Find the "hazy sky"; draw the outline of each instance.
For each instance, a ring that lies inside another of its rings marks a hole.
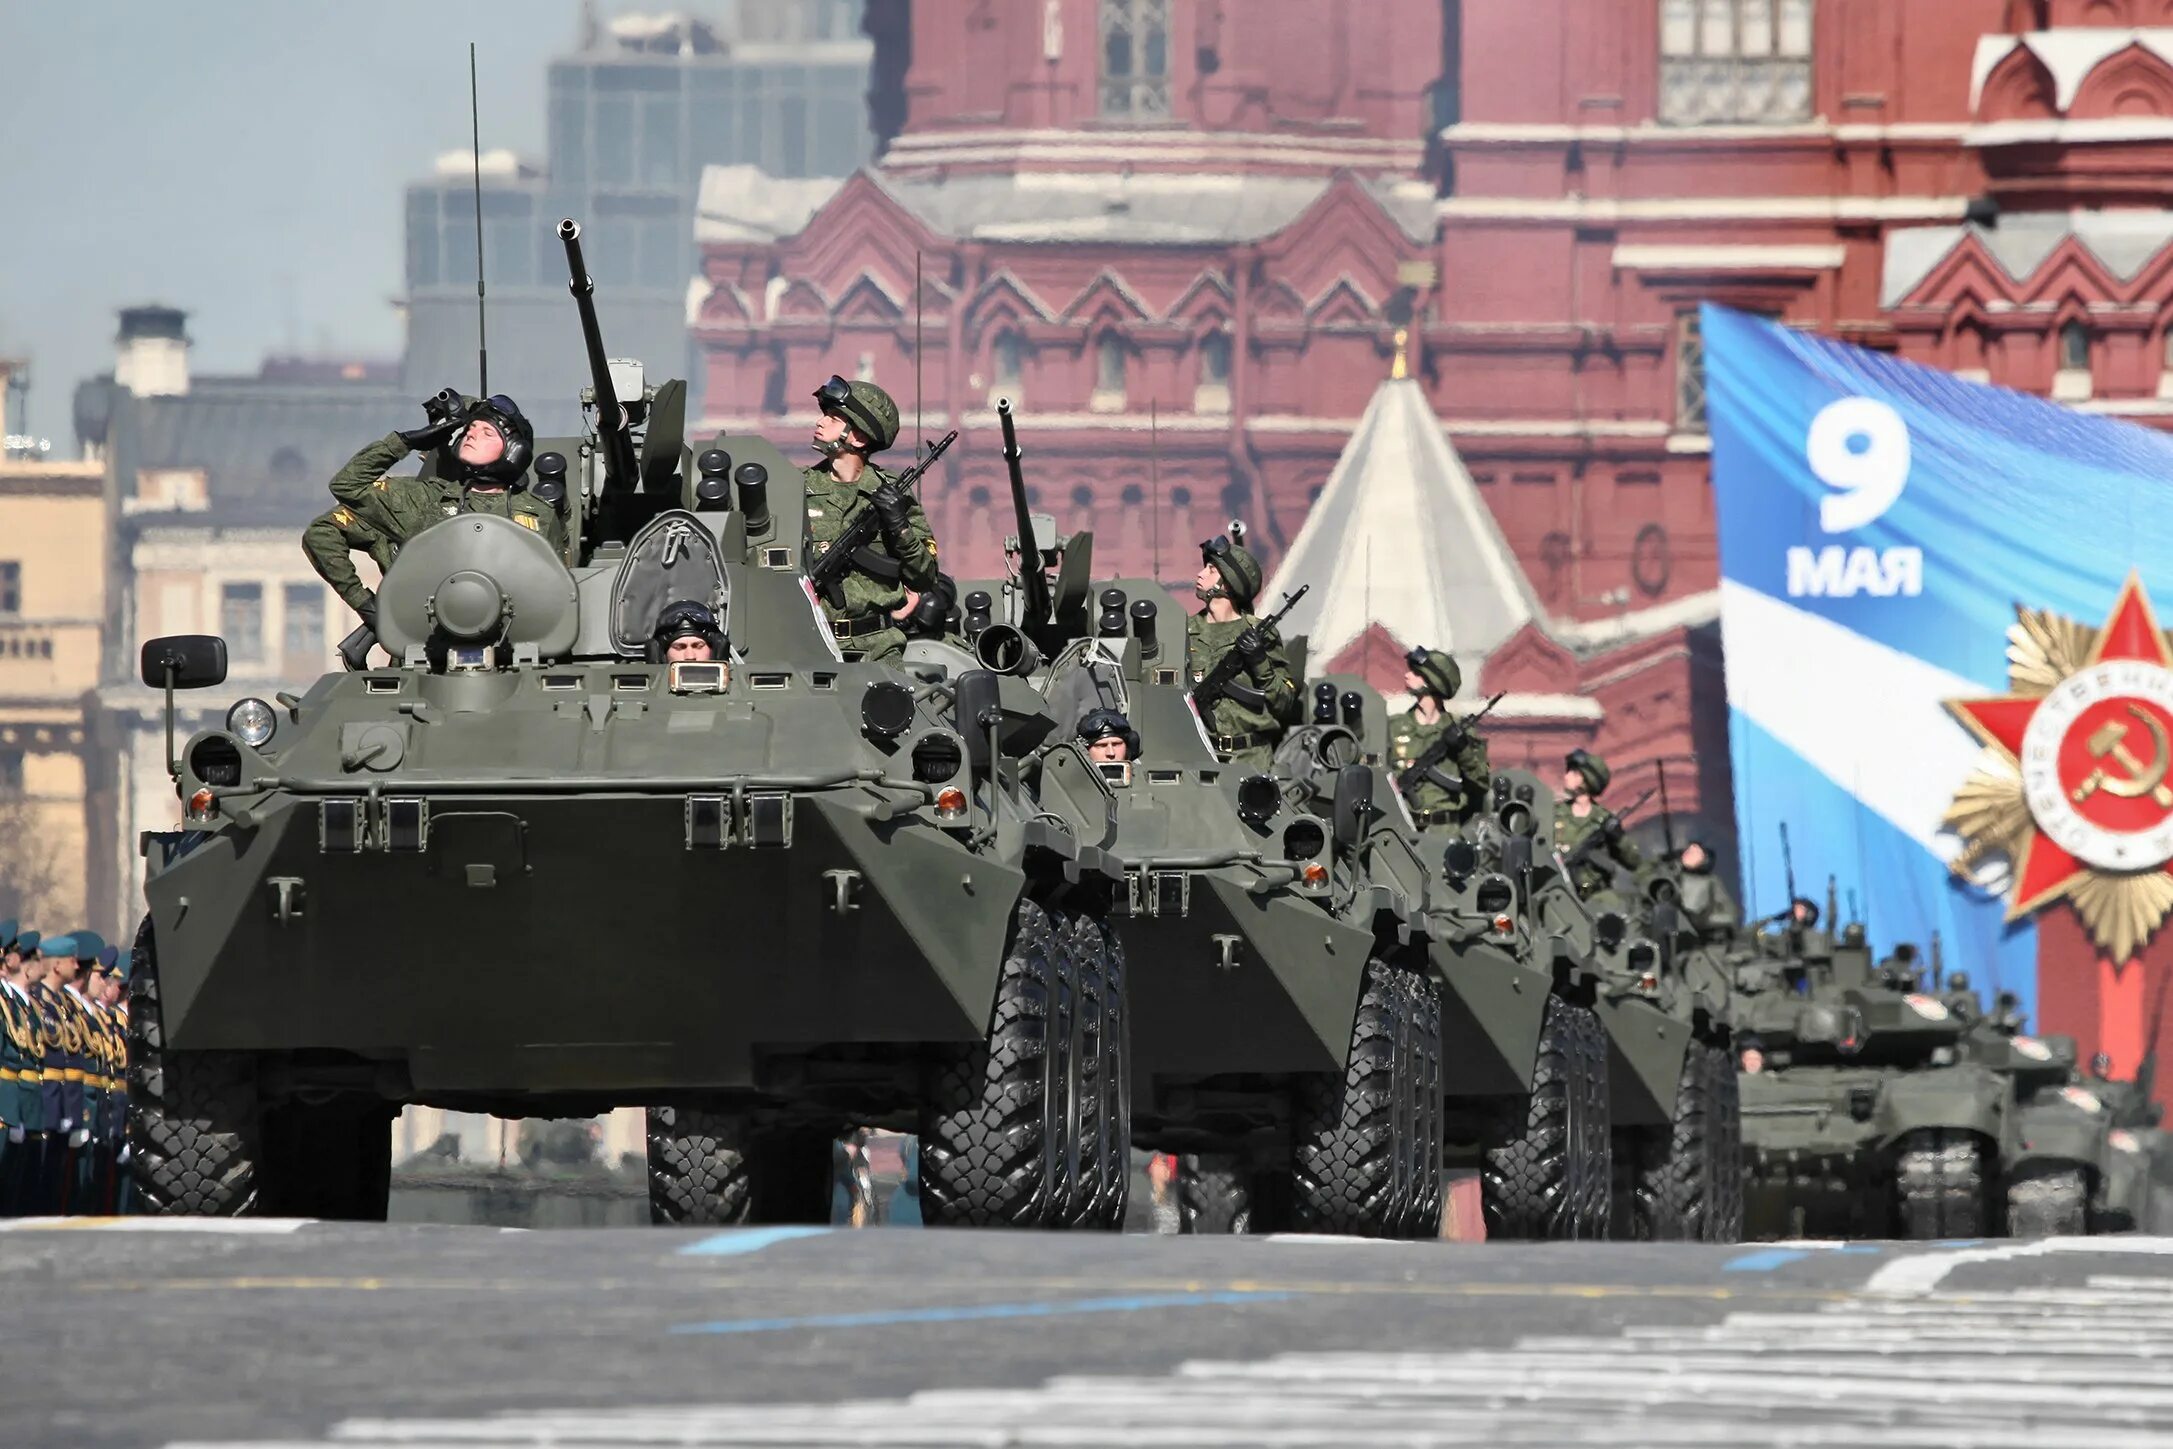
[[[110,368],[117,306],[159,300],[188,309],[198,371],[253,371],[267,350],[398,356],[402,334],[389,302],[402,288],[402,185],[427,175],[438,153],[468,144],[467,42],[477,41],[484,145],[543,155],[545,63],[575,43],[578,0],[184,0],[0,0],[0,354],[31,360],[30,427],[74,453],[68,402],[77,380]]]

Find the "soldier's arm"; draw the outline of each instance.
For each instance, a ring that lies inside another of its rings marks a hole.
[[[356,453],[331,480],[330,491],[336,499],[345,504],[358,505],[366,502],[377,484],[410,450],[396,431],[367,445]]]
[[[1473,733],[1467,733],[1463,744],[1456,754],[1459,772],[1465,782],[1468,798],[1475,800],[1483,798],[1491,785],[1491,770],[1487,746],[1484,739]]]
[[[351,556],[357,550],[370,552],[375,558],[382,546],[382,535],[362,522],[351,507],[341,504],[315,518],[303,531],[303,550],[317,573],[350,608],[360,611],[373,599],[370,590],[364,585]]]
[[[1641,872],[1644,864],[1644,859],[1642,853],[1626,834],[1618,833],[1613,835],[1610,843],[1612,856],[1623,868],[1633,873]]]
[[[1279,635],[1271,629],[1269,633],[1269,650],[1262,664],[1253,672],[1255,681],[1265,697],[1265,709],[1271,716],[1286,727],[1292,727],[1300,722],[1303,712],[1302,693]]]
[[[892,550],[901,567],[901,583],[917,592],[924,592],[935,585],[938,571],[938,549],[924,511],[918,498],[909,495],[907,502],[907,522]]]

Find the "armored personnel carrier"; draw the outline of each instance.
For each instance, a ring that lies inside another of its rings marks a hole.
[[[1140,736],[1138,759],[1100,766],[1115,797],[1114,833],[1105,846],[1126,872],[1115,910],[1129,968],[1134,1141],[1182,1155],[1183,1224],[1189,1231],[1290,1230],[1389,1236],[1434,1236],[1440,1220],[1441,999],[1425,962],[1424,877],[1384,777],[1360,761],[1352,732],[1333,720],[1293,731],[1268,772],[1230,766],[1215,756],[1191,699],[1181,624],[1162,624],[1163,588],[1147,580],[1120,580],[1089,587],[1092,537],[1081,532],[1059,541],[1028,511],[1013,420],[1001,407],[1018,527],[1015,577],[966,587],[964,628],[983,667],[1037,680],[1068,734],[1091,709],[1122,709]]]
[[[2010,993],[1998,993],[1992,1014],[1978,1016],[1975,995],[1950,992],[1949,1003],[1970,1022],[1960,1053],[1965,1064],[1999,1073],[2010,1084],[2013,1104],[2006,1129],[1997,1142],[1997,1170],[2007,1233],[2019,1237],[2080,1235],[2091,1229],[2093,1204],[2100,1202],[2118,1170],[2112,1136],[2114,1116],[2102,1094],[2079,1080],[2075,1042],[2066,1035],[2033,1036],[2025,1032],[2018,999]]]
[[[527,487],[569,512],[569,556],[507,519],[461,515],[418,535],[399,555],[380,588],[379,633],[392,664],[324,678],[300,697],[245,701],[172,754],[183,828],[151,835],[132,1053],[134,1172],[147,1208],[165,1214],[384,1215],[388,1117],[406,1101],[520,1117],[588,1115],[623,1103],[648,1106],[651,1215],[664,1222],[828,1221],[830,1145],[847,1122],[918,1132],[923,1215],[932,1223],[1117,1227],[1128,1185],[1127,980],[1108,909],[1131,879],[1109,852],[1117,798],[1030,684],[953,652],[913,671],[843,658],[804,578],[802,473],[759,438],[719,437],[694,460],[682,442],[683,384],[644,385],[637,365],[606,358],[573,222],[561,225],[592,377],[588,436],[540,440]],[[650,642],[659,612],[685,600],[710,606],[730,640],[710,662],[662,662]],[[191,635],[144,646],[143,680],[169,692],[223,681],[221,642]]]

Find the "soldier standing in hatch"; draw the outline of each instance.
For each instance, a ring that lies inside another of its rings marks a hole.
[[[1728,941],[1742,925],[1741,909],[1724,882],[1714,873],[1711,853],[1702,841],[1693,839],[1683,846],[1677,856],[1681,872],[1681,909],[1705,943],[1712,944]]]
[[[833,594],[820,600],[838,644],[847,659],[881,660],[902,654],[907,634],[896,616],[911,594],[924,594],[936,586],[938,548],[919,501],[869,460],[896,441],[900,417],[894,400],[877,384],[833,376],[813,393],[821,411],[812,444],[823,460],[804,469],[807,544],[812,557],[819,557],[862,512],[873,509],[880,527],[876,537],[856,553]]]
[[[1389,728],[1391,774],[1401,789],[1404,775],[1445,734],[1456,731],[1456,739],[1446,758],[1413,783],[1404,797],[1414,822],[1420,829],[1462,822],[1483,802],[1492,774],[1485,740],[1445,708],[1461,687],[1461,672],[1452,654],[1418,647],[1407,655],[1406,687],[1413,695],[1413,707],[1390,719]]]
[[[1562,798],[1556,803],[1555,844],[1563,858],[1577,857],[1570,876],[1579,896],[1588,899],[1614,888],[1614,865],[1634,873],[1642,867],[1644,857],[1625,836],[1618,816],[1597,801],[1611,780],[1611,771],[1603,759],[1580,748],[1566,756]],[[1583,842],[1597,831],[1601,838],[1587,848]]]
[[[509,397],[494,395],[471,408],[434,419],[425,428],[394,432],[360,450],[335,476],[329,486],[338,506],[305,529],[304,548],[317,571],[376,633],[376,597],[362,586],[348,554],[357,549],[368,552],[383,568],[401,546],[433,525],[463,514],[489,514],[507,518],[539,534],[563,557],[566,545],[565,525],[558,508],[532,497],[518,485],[533,458],[533,427]],[[444,477],[389,476],[389,470],[411,451],[439,448],[451,442]]]
[[[1243,665],[1215,699],[1202,702],[1201,711],[1213,748],[1225,762],[1265,769],[1272,763],[1275,748],[1303,711],[1300,691],[1277,632],[1250,613],[1262,581],[1261,567],[1251,553],[1219,534],[1201,544],[1203,561],[1193,587],[1203,606],[1186,620],[1186,665],[1190,684],[1197,686],[1233,651]]]
[[[1096,763],[1128,763],[1138,758],[1141,748],[1141,740],[1136,730],[1122,712],[1110,707],[1099,707],[1088,712],[1077,727],[1077,737],[1085,746],[1089,759]]]

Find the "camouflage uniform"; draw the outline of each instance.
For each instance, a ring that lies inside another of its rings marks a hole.
[[[388,570],[397,551],[383,532],[362,520],[353,507],[340,503],[313,520],[303,531],[303,548],[313,567],[348,607],[360,613],[373,602],[372,593],[364,583],[350,556],[355,552],[367,553],[381,576]]]
[[[839,580],[843,608],[826,598],[819,600],[843,650],[856,652],[866,659],[892,658],[902,653],[907,635],[890,615],[905,603],[908,589],[922,593],[936,584],[937,546],[919,500],[907,497],[907,521],[895,553],[879,529],[866,546],[865,553],[898,570],[895,579],[856,565]],[[873,491],[894,476],[869,465],[851,485],[840,480],[826,462],[802,470],[806,493],[807,538],[811,556],[818,557],[867,508]]]
[[[1266,626],[1267,655],[1260,665],[1238,671],[1239,687],[1259,692],[1264,702],[1258,706],[1242,703],[1227,691],[1218,696],[1203,713],[1203,720],[1217,754],[1229,763],[1267,769],[1286,730],[1298,721],[1302,712],[1301,693],[1277,631]],[[1227,621],[1216,621],[1197,613],[1186,620],[1188,680],[1195,685],[1213,670],[1246,629],[1259,626],[1259,620],[1247,613]]]
[[[1405,773],[1444,735],[1456,730],[1460,735],[1445,757],[1425,777],[1414,781],[1404,797],[1414,821],[1421,829],[1460,822],[1482,803],[1492,775],[1485,740],[1446,710],[1446,702],[1460,690],[1461,674],[1453,656],[1441,651],[1414,649],[1406,662],[1429,685],[1428,693],[1444,707],[1432,724],[1420,719],[1417,705],[1391,718],[1388,729],[1390,773],[1401,790]],[[1436,776],[1461,779],[1463,789],[1452,792]]]
[[[542,535],[563,558],[566,544],[565,525],[557,509],[519,489],[478,488],[441,478],[389,476],[389,470],[410,451],[397,432],[362,448],[329,484],[332,495],[368,525],[382,533],[393,550],[443,520],[463,514],[489,514],[508,518]]]
[[[1682,871],[1680,904],[1684,915],[1699,933],[1701,939],[1709,943],[1725,941],[1733,937],[1743,925],[1741,908],[1724,882],[1708,868]]]
[[[1591,797],[1589,811],[1580,818],[1566,796],[1557,801],[1554,832],[1556,849],[1566,861],[1596,832],[1602,837],[1572,866],[1571,879],[1580,897],[1588,899],[1614,890],[1614,870],[1607,862],[1635,874],[1643,868],[1643,855],[1623,834],[1618,818],[1597,800],[1612,777],[1605,761],[1580,749],[1569,756],[1570,767],[1581,771]]]

